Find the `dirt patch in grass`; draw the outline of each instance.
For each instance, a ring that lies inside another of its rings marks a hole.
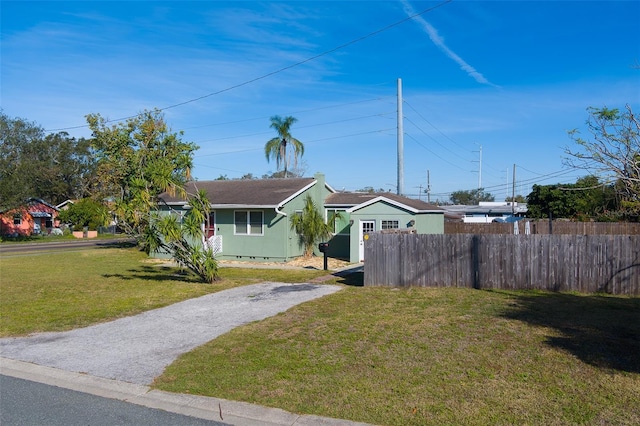
[[[239,261],[223,260],[219,261],[219,266],[231,265],[236,266],[259,267],[263,266],[274,267],[291,267],[320,270],[323,270],[324,266],[324,262],[323,257],[318,256],[306,257],[301,256],[285,262],[251,262]],[[332,258],[328,258],[328,270],[336,270],[350,265],[350,262],[344,260]]]

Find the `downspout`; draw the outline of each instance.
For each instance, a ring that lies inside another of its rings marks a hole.
[[[285,238],[285,243],[286,241],[285,248],[285,252],[284,254],[285,258],[285,262],[288,261],[289,257],[289,247],[288,236],[286,227],[284,228]],[[281,215],[285,217],[287,217],[286,213],[280,210],[283,206],[282,204],[278,204],[274,209],[276,213],[276,214]]]
[[[287,214],[279,209],[282,208],[282,205],[280,204],[275,207],[275,212],[280,215],[287,217]]]

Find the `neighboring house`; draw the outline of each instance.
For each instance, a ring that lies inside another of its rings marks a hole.
[[[479,205],[457,205],[441,206],[451,215],[461,215],[463,223],[491,223],[497,219],[502,220],[512,217],[524,217],[528,211],[527,204],[506,202],[480,202]]]
[[[59,210],[57,207],[37,198],[30,198],[23,206],[0,213],[0,234],[12,236],[28,236],[33,234],[48,233],[55,227],[59,225],[57,218]]]
[[[291,228],[290,217],[303,210],[305,198],[309,195],[328,220],[337,210],[341,217],[335,221],[335,235],[329,242],[329,255],[357,262],[361,260],[363,255],[362,247],[363,237],[366,233],[384,229],[400,229],[413,228],[419,233],[444,233],[444,210],[420,201],[391,194],[338,193],[326,183],[323,174],[317,174],[312,178],[265,179],[259,180],[225,180],[190,182],[187,186],[187,193],[193,194],[198,189],[205,190],[211,204],[210,226],[205,231],[207,242],[214,250],[218,259],[231,260],[284,262],[303,254],[304,248],[300,243],[298,236]],[[161,195],[163,214],[174,214],[181,218],[187,210],[186,200],[166,194]],[[157,258],[168,254],[156,253]]]
[[[56,207],[59,211],[63,210],[67,210],[69,208],[74,204],[75,204],[75,201],[70,199],[68,199],[63,202],[57,205]]]

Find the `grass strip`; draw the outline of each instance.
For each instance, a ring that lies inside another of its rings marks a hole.
[[[503,424],[640,424],[640,299],[563,294],[481,291],[466,289],[403,289],[347,287],[343,291],[293,308],[283,314],[236,329],[176,360],[155,383],[156,388],[174,392],[199,394],[266,405],[291,411],[386,425]]]
[[[233,287],[269,280],[283,282],[303,282],[326,273],[322,271],[292,270],[269,270],[230,268],[221,269],[222,280],[212,285],[199,283],[195,277],[177,268],[165,267],[147,258],[145,254],[134,249],[110,248],[95,248],[83,250],[60,252],[52,251],[35,255],[22,255],[0,259],[0,337],[18,336],[36,332],[68,330],[114,319],[169,305],[176,302]]]

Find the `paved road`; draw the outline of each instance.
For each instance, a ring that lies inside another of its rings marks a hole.
[[[161,425],[208,426],[220,426],[229,424],[164,411],[113,399],[107,398],[16,378],[0,375],[0,422],[3,426],[22,425],[70,426],[77,425],[107,426],[120,425],[154,426]]]
[[[26,337],[0,339],[0,375],[54,386],[45,388],[3,377],[0,383],[0,421],[1,425],[78,424],[144,424],[137,416],[148,416],[151,424],[199,424],[196,419],[206,419],[213,425],[229,424],[241,426],[361,426],[365,424],[310,415],[299,415],[275,408],[202,396],[176,394],[150,389],[148,384],[178,356],[240,325],[272,316],[293,306],[341,290],[339,285],[264,283],[222,291],[130,317],[71,331],[58,333],[41,333]],[[141,411],[125,403],[186,415],[172,420],[155,411]],[[96,403],[96,417],[88,417],[83,407],[89,406],[92,410]],[[96,401],[82,394],[87,393],[109,399]],[[63,389],[82,393],[69,393]]]
[[[64,251],[84,249],[92,247],[108,247],[133,241],[128,238],[118,238],[116,239],[87,239],[69,240],[50,242],[24,243],[4,243],[0,244],[0,256],[5,257],[23,254],[31,254],[43,252],[58,251]]]
[[[367,424],[311,415],[290,413],[284,410],[252,404],[196,395],[178,394],[151,389],[147,386],[106,379],[8,359],[0,357],[0,375],[26,380],[53,386],[57,389],[67,389],[150,408],[157,409],[190,417],[182,420],[192,423],[191,417],[238,426],[372,426]],[[2,388],[0,392],[0,412],[5,404],[5,397],[17,405],[12,409],[14,413],[28,410],[19,406],[20,401],[4,393]],[[83,413],[78,413],[78,417],[66,416],[71,424],[92,424],[84,421]],[[31,426],[41,424],[49,426],[50,421],[42,423],[17,423]],[[127,405],[122,406],[118,405],[114,409],[130,410]],[[57,399],[57,392],[52,388],[51,398]],[[116,424],[137,424],[124,422]],[[167,424],[181,425],[180,422]],[[0,418],[0,424],[5,425]],[[211,423],[216,425],[221,423]]]
[[[85,373],[95,376],[139,384],[149,384],[171,363],[180,355],[208,342],[238,326],[275,315],[296,305],[340,290],[341,286],[310,284],[261,283],[227,290],[192,299],[130,317],[66,332],[41,333],[26,337],[0,339],[0,353],[2,357],[24,361],[69,371]]]

